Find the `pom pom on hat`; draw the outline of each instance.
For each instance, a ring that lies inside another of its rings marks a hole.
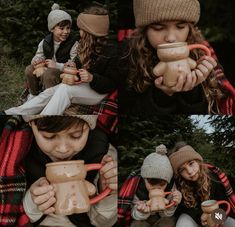
[[[72,25],[72,19],[70,15],[66,12],[62,10],[60,10],[60,6],[56,3],[54,3],[51,8],[51,12],[49,14],[47,19],[48,21],[48,30],[50,31],[59,23],[65,20],[71,21],[70,22]]]
[[[165,180],[169,183],[173,175],[173,170],[169,160],[167,156],[166,157],[167,151],[166,146],[162,144],[156,147],[156,151],[150,154],[145,158],[141,167],[141,176],[144,178],[155,178]]]

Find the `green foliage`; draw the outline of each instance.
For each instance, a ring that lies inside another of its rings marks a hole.
[[[213,164],[221,168],[228,174],[235,176],[235,172],[234,167],[235,153],[233,148],[233,152],[227,147],[223,141],[234,141],[234,131],[235,124],[233,124],[235,117],[230,117],[231,123],[225,122],[222,116],[217,116],[218,123],[224,126],[227,124],[229,129],[231,127],[231,133],[223,136],[224,140],[218,140],[216,134],[219,133],[223,135],[224,130],[220,127],[218,127],[218,132],[216,131],[212,134],[207,134],[204,129],[199,127],[199,122],[195,120],[192,120],[190,116],[178,115],[160,115],[149,119],[144,119],[133,117],[120,117],[119,124],[119,136],[118,140],[119,162],[119,179],[120,185],[132,171],[140,168],[145,157],[149,154],[155,151],[155,147],[161,144],[165,144],[169,150],[171,149],[177,141],[184,141],[191,145],[191,146],[203,156],[205,162]]]
[[[36,52],[37,46],[38,44],[49,32],[47,28],[47,16],[51,9],[51,7],[54,2],[50,0],[48,1],[34,0],[30,1],[25,0],[17,1],[18,0],[5,1],[1,0],[0,3],[0,51],[1,55],[7,55],[14,58],[19,59],[24,61],[22,62],[28,63]],[[59,0],[55,2],[60,4],[61,9],[65,10],[72,16],[73,20],[73,30],[77,32],[78,30],[76,26],[76,20],[78,13],[88,6],[93,2],[91,1],[65,1]],[[112,0],[108,1],[102,2],[107,4],[107,8],[111,10],[111,27],[115,26],[115,17],[117,13],[115,9],[116,7],[116,1]]]
[[[230,43],[235,43],[235,27],[233,26],[235,22],[235,2],[231,0],[222,1],[218,0],[211,0],[203,1],[205,0],[200,0],[201,10],[201,15],[199,23],[199,27],[202,28],[203,32],[207,39],[211,42],[222,42],[226,40],[232,42]]]

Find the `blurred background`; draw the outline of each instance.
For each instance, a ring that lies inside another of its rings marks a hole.
[[[28,64],[35,53],[38,44],[43,37],[48,34],[47,25],[47,16],[54,1],[29,0],[0,0],[0,91],[0,110],[16,105],[18,98],[24,87],[24,67]],[[227,77],[234,86],[235,84],[235,68],[233,65],[234,58],[232,57],[235,51],[235,1],[231,0],[200,0],[201,8],[201,17],[199,22],[199,26],[206,38],[215,50],[220,62],[224,68]],[[132,0],[97,0],[98,3],[105,4],[110,13],[111,29],[110,37],[116,41],[116,35],[118,30],[123,29],[134,28],[134,18],[132,6]],[[55,2],[60,5],[62,9],[66,9],[73,17],[73,27],[74,33],[78,31],[76,25],[76,17],[83,9],[94,2],[87,0],[58,0]]]

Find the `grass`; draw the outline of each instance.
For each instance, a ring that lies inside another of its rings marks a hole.
[[[20,98],[19,100],[20,95],[24,89],[25,83],[25,78],[24,74],[25,66],[17,62],[16,60],[7,58],[6,56],[1,56],[0,59],[0,110],[5,110],[9,108],[14,106],[18,106],[20,103]]]

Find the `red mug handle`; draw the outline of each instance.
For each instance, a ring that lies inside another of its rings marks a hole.
[[[231,207],[230,203],[224,200],[219,200],[221,201],[217,201],[218,205],[225,204],[227,205],[226,215],[228,215],[230,213]]]
[[[90,204],[92,205],[97,203],[104,198],[110,194],[111,190],[110,188],[106,187],[100,194],[91,199],[90,200]],[[96,170],[97,170],[101,169],[102,165],[103,164],[85,164],[85,167],[87,171]]]
[[[167,209],[171,207],[176,205],[175,201],[173,201],[165,207]],[[167,195],[172,194],[172,192],[166,192],[163,194]]]
[[[209,48],[202,44],[190,44],[189,46],[188,44],[189,50],[190,50],[198,48],[203,50],[206,54],[207,56],[211,56],[211,52]]]

